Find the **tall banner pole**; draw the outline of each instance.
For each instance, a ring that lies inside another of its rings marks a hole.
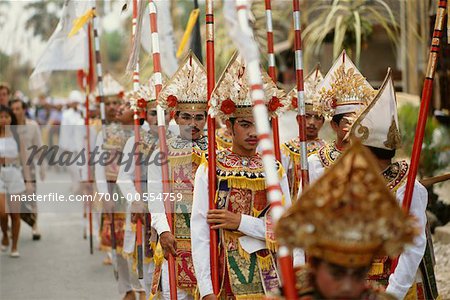
[[[157,24],[157,13],[156,6],[153,0],[149,0],[151,36],[152,43],[153,65],[154,68],[153,75],[155,85],[156,99],[158,99],[162,86],[162,79],[159,40]],[[164,109],[158,104],[157,109],[158,135],[160,143],[160,150],[163,155],[164,162],[161,167],[162,171],[163,193],[170,193],[170,191],[168,157],[168,150],[166,138],[165,117]],[[168,262],[169,276],[170,298],[176,300],[177,298],[177,290],[175,266],[175,257],[169,252]],[[171,231],[173,234],[173,223],[171,202],[165,201],[164,204],[168,223]]]
[[[94,44],[96,65],[97,81],[97,86],[99,95],[100,103],[100,113],[102,128],[102,134],[104,139],[106,136],[106,129],[105,131],[106,123],[106,116],[104,99],[103,78],[102,63],[101,59],[100,46],[100,40],[98,32],[98,18],[96,12],[96,8],[97,7],[93,6],[93,26]],[[114,223],[114,211],[110,213],[111,219],[111,230],[112,258],[114,274],[117,281],[118,277],[116,243]]]
[[[264,99],[265,97],[260,66],[259,51],[256,42],[253,37],[253,32],[248,21],[248,0],[236,0],[235,7],[239,29],[240,40],[236,40],[238,47],[246,62],[251,95],[253,103],[253,113],[255,120],[259,143],[261,150],[263,163],[266,176],[266,188],[269,201],[271,206],[270,213],[274,223],[276,223],[285,211],[282,200],[283,195],[281,189],[275,161],[273,142],[270,136],[270,127],[268,113]],[[286,299],[297,299],[297,293],[295,287],[295,278],[293,269],[292,258],[289,250],[286,246],[280,245],[277,253],[283,282],[283,286]]]
[[[302,49],[300,7],[299,0],[293,0],[293,15],[295,35],[294,34],[295,54],[296,80],[298,107],[297,119],[299,126],[299,137],[301,156],[301,171],[302,187],[306,187],[309,183],[309,179],[307,155],[306,121],[306,112],[304,94],[303,64],[302,60],[303,56]]]
[[[137,258],[137,271],[139,279],[143,279],[143,253],[142,230],[142,221],[139,217],[136,221],[136,236]],[[133,43],[138,43],[141,41],[136,41],[137,16],[138,14],[138,5],[137,0],[133,0],[132,5],[132,35]],[[134,111],[134,132],[135,146],[140,142],[140,117],[137,108]],[[142,194],[141,183],[141,168],[140,164],[136,163],[135,166],[135,186],[137,193]],[[140,84],[139,69],[139,57],[138,60],[133,71],[133,91],[138,92]],[[135,154],[134,152],[135,161],[138,162],[139,160],[139,153],[136,146],[135,148]]]
[[[272,11],[271,0],[265,0],[266,25],[267,37],[268,66],[268,73],[271,78],[275,84],[277,84],[276,69],[276,64],[274,50],[273,27]],[[278,117],[273,117],[271,121],[272,125],[273,137],[275,156],[278,161],[281,161],[280,143],[279,134],[279,128]]]
[[[447,0],[439,0],[432,40],[422,93],[421,102],[415,135],[407,181],[403,202],[403,208],[405,212],[409,213],[414,189],[415,181],[418,169],[420,157],[425,130],[432,93],[433,87],[433,83],[439,54],[441,46],[441,39],[444,33],[444,22],[447,6]],[[394,272],[399,260],[395,260],[390,272]]]
[[[215,61],[214,38],[214,7],[213,0],[206,0],[206,58],[207,80],[207,98],[209,103],[215,85]],[[209,177],[208,191],[209,209],[215,209],[215,199],[217,182],[216,171],[216,151],[215,147],[216,143],[216,134],[215,136],[216,127],[215,118],[208,114],[207,124],[208,130],[208,179]],[[218,234],[216,230],[210,229],[210,256],[211,274],[214,294],[218,295],[220,291],[219,271]]]

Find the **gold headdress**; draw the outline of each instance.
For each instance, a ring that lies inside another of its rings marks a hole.
[[[125,95],[125,90],[122,85],[118,82],[108,73],[103,76],[103,91],[104,97],[117,97],[121,99],[123,99]],[[97,88],[96,95],[99,96],[98,87]]]
[[[335,62],[318,88],[319,89],[318,98],[315,104],[316,110],[328,116],[347,113],[356,113],[360,111],[369,104],[375,95],[375,91],[372,87],[366,80],[346,54],[345,49]]]
[[[170,111],[193,110],[207,110],[207,81],[206,70],[192,51],[189,52],[180,65],[180,66],[176,72],[163,88],[159,96],[158,101],[162,108]]]
[[[221,76],[211,97],[210,108],[209,113],[215,117],[219,117],[223,121],[233,117],[247,116],[252,115],[252,108],[253,104],[250,92],[251,91],[247,76],[247,69],[244,60],[235,52]],[[262,72],[263,87],[266,99],[264,99],[266,103],[270,117],[278,116],[282,112],[288,108],[288,101],[285,92],[277,87],[268,74],[263,69]]]
[[[310,72],[306,77],[304,81],[304,96],[306,108],[306,112],[313,113],[317,113],[314,109],[314,101],[317,101],[318,88],[323,79],[323,75],[320,71],[320,66],[321,65],[317,64],[313,71]],[[297,88],[295,86],[288,94],[289,110],[297,110],[298,108]]]
[[[395,198],[386,186],[386,182],[381,176],[372,154],[359,141],[355,141],[351,148],[316,182],[305,191],[300,198],[285,214],[279,221],[276,228],[276,235],[280,243],[293,248],[298,247],[304,249],[307,254],[335,264],[351,268],[369,266],[374,257],[383,256],[389,256],[393,257],[401,253],[405,245],[412,242],[414,237],[417,233],[412,217],[407,216],[398,204]]]
[[[397,113],[397,105],[394,87],[391,75],[391,69],[389,68],[386,77],[375,98],[364,110],[359,116],[354,123],[351,130],[351,134],[361,139],[361,140],[364,145],[388,150],[395,150],[401,146],[401,138]]]
[[[140,85],[138,91],[131,91],[125,94],[125,100],[129,101],[130,105],[133,110],[137,110],[142,118],[144,118],[146,110],[155,110],[157,106],[156,95],[156,91],[153,76],[150,79],[149,83],[144,85]]]

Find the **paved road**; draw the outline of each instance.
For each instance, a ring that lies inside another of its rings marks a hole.
[[[89,255],[89,241],[83,239],[83,227],[82,210],[81,205],[78,213],[45,213],[40,215],[40,224],[42,235],[41,241],[31,241],[31,229],[23,221],[22,223],[19,247],[21,257],[17,259],[10,258],[7,253],[1,253],[0,258],[0,299],[4,300],[41,299],[120,299],[111,266],[104,266],[102,262],[104,254],[95,249],[94,255]],[[39,189],[43,192],[58,192],[68,194],[70,183],[66,174],[53,172],[48,175],[47,183],[53,180],[53,184],[41,185]],[[55,184],[57,178],[59,183]]]

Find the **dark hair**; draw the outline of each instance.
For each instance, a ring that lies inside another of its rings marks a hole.
[[[27,110],[27,105],[23,100],[19,99],[13,99],[9,101],[9,107],[10,107],[15,103],[21,103],[22,107],[23,110]]]
[[[10,86],[6,83],[4,82],[0,82],[0,90],[2,89],[6,89],[8,94],[8,96],[11,92]]]
[[[388,160],[388,159],[392,159],[396,154],[396,150],[390,150],[378,148],[376,147],[368,146],[369,150],[379,159]]]
[[[337,125],[339,125],[340,121],[344,118],[345,114],[338,114],[333,116],[331,121],[333,122]]]
[[[18,149],[20,152],[20,143],[19,134],[18,136],[16,125],[18,125],[17,119],[14,114],[12,110],[8,107],[3,105],[0,105],[0,113],[5,112],[10,115],[11,121],[11,131],[15,140],[17,144]]]

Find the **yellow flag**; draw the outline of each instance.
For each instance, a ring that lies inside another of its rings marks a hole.
[[[68,36],[68,37],[72,37],[73,36],[87,23],[95,16],[95,9],[91,8],[85,14],[78,18],[74,21],[74,24]]]
[[[183,36],[179,47],[176,55],[178,59],[182,54],[184,49],[188,41],[193,29],[199,15],[200,11],[201,10],[197,8],[197,9],[192,10]]]

